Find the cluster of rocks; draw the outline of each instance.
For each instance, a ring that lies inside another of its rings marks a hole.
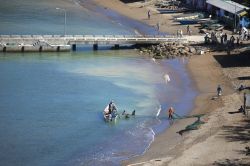
[[[167,59],[173,58],[187,56],[189,56],[198,54],[202,54],[202,52],[200,49],[200,48],[192,46],[188,44],[176,43],[162,43],[158,45],[153,45],[146,47],[144,47],[140,48],[140,53],[145,54],[145,53],[150,55],[151,56],[156,59],[169,58]]]

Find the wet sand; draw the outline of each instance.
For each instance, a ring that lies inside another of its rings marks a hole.
[[[177,121],[167,130],[163,133],[157,136],[152,144],[146,153],[142,155],[123,162],[122,165],[192,165],[233,164],[241,164],[250,163],[249,157],[245,157],[244,152],[244,147],[249,146],[250,138],[244,134],[250,133],[249,123],[245,117],[240,113],[234,114],[229,112],[237,112],[242,102],[242,94],[240,94],[234,89],[237,83],[232,83],[232,79],[236,74],[240,75],[244,75],[244,71],[250,71],[248,66],[240,69],[232,68],[222,68],[221,64],[214,57],[214,55],[225,55],[225,52],[214,52],[199,56],[193,56],[189,61],[187,67],[197,87],[199,94],[195,101],[195,107],[191,114],[207,114],[201,119],[206,123],[197,130],[186,132],[181,136],[177,132],[184,129],[188,125],[194,122],[196,118],[191,118]],[[158,14],[152,4],[140,2],[136,3],[125,4],[117,0],[94,0],[100,5],[107,9],[112,9],[126,16],[148,24],[154,27],[159,22],[161,31],[175,34],[178,29],[182,29],[184,33],[186,27],[179,25],[172,21],[172,15],[162,15]],[[219,83],[223,89],[223,94],[220,98],[216,98],[216,89]],[[198,29],[195,25],[191,27],[193,34],[198,34]],[[242,126],[243,134],[237,133],[236,128]],[[150,19],[147,18],[147,11],[151,9],[152,15]],[[245,82],[249,83],[249,80]]]

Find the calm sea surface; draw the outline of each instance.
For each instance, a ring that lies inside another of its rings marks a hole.
[[[183,115],[188,113],[192,108],[192,102],[196,94],[191,85],[191,81],[185,69],[185,60],[163,60],[155,62],[146,56],[138,56],[136,52],[132,50],[111,51],[107,50],[94,52],[89,49],[81,48],[77,52],[61,53],[0,53],[0,165],[9,166],[60,166],[85,165],[89,166],[110,165],[119,165],[120,161],[135,155],[142,154],[148,147],[153,140],[155,133],[159,133],[168,127],[165,109],[173,105],[179,114]],[[143,33],[157,33],[152,28],[117,15],[111,11],[103,11],[93,7],[91,1],[80,1],[86,3],[86,7],[81,7],[79,1],[61,0],[50,1],[46,0],[39,1],[27,0],[14,0],[6,1],[0,0],[0,34],[63,34],[64,12],[54,9],[58,7],[67,9],[67,34],[133,34],[137,28]],[[112,98],[120,111],[125,110],[131,113],[135,108],[137,116],[128,120],[120,119],[114,124],[103,123],[102,110]],[[166,82],[165,77],[167,73],[172,81]],[[158,118],[155,117],[161,107],[162,110]]]

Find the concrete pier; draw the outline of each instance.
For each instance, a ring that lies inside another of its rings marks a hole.
[[[98,45],[110,45],[110,44],[114,45],[114,48],[118,50],[121,45],[146,45],[164,43],[169,42],[173,43],[174,42],[179,42],[184,43],[189,41],[188,37],[179,38],[179,37],[169,35],[159,36],[144,36],[122,35],[68,35],[64,36],[58,35],[0,35],[0,52],[56,52],[76,50],[77,45],[93,45],[93,50],[98,50]],[[201,37],[203,39],[202,35],[199,39],[199,41]]]

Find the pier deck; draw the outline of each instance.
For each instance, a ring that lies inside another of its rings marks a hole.
[[[7,52],[19,51],[23,52],[30,51],[70,51],[71,49],[75,50],[77,45],[93,45],[93,49],[97,50],[99,45],[115,45],[115,47],[119,48],[119,45],[127,45],[125,44],[135,45],[135,44],[139,45],[156,44],[168,42],[181,42],[183,43],[191,40],[187,37],[182,37],[182,38],[174,36],[166,35],[168,36],[143,36],[121,35],[68,35],[64,36],[58,35],[0,35],[0,51]]]

